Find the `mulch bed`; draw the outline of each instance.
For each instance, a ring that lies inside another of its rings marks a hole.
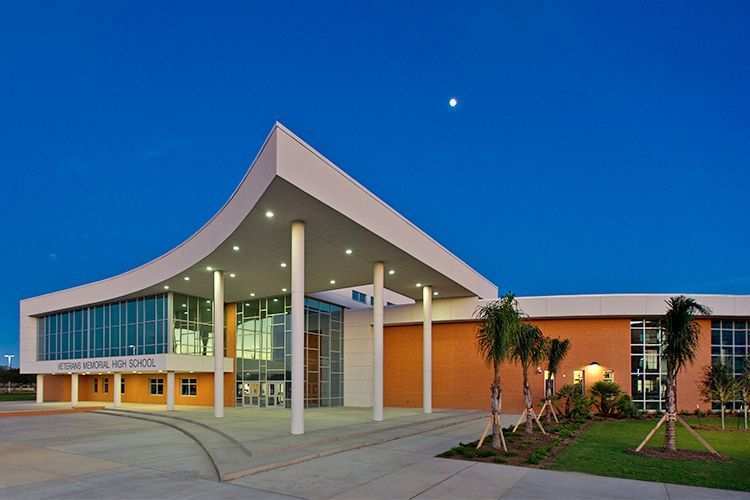
[[[492,448],[491,443],[492,438],[489,434],[480,449],[476,449],[477,441],[469,443],[461,443],[457,446],[438,456],[445,458],[532,467],[542,467],[554,460],[555,456],[572,442],[590,423],[583,424],[566,422],[559,424],[545,425],[546,434],[542,434],[535,425],[533,434],[525,434],[523,423],[514,434],[511,427],[503,429],[508,449],[508,453]]]
[[[729,458],[715,455],[707,451],[698,451],[678,449],[677,451],[673,452],[663,448],[646,448],[637,453],[633,448],[626,451],[636,455],[661,459],[678,460],[691,460],[707,462],[724,462],[729,461]]]

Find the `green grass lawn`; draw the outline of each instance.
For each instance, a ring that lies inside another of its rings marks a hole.
[[[0,401],[18,401],[31,400],[35,400],[36,397],[34,393],[0,393]]]
[[[559,470],[574,471],[599,475],[709,487],[750,491],[750,432],[738,431],[735,417],[727,419],[727,431],[720,430],[718,417],[705,418],[688,417],[689,424],[711,425],[712,429],[698,431],[717,451],[730,460],[723,462],[716,462],[693,460],[662,459],[635,455],[626,451],[635,448],[657,422],[653,419],[594,422],[572,445],[562,451],[548,468]],[[702,446],[678,423],[677,445],[679,449],[703,450]],[[663,447],[664,435],[663,425],[648,445],[655,447]]]

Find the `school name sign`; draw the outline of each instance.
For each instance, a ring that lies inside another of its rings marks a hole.
[[[76,373],[80,372],[99,371],[144,371],[161,370],[165,369],[166,363],[166,356],[146,355],[144,356],[133,356],[106,358],[79,359],[60,361],[55,364],[56,371],[63,372],[72,372]]]

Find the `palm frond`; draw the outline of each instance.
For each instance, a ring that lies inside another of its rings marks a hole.
[[[547,357],[547,341],[538,327],[530,323],[523,323],[520,327],[515,337],[515,341],[511,347],[510,352],[510,359],[520,362],[522,366],[526,367],[532,364],[539,364]]]
[[[517,307],[517,303],[513,294],[508,293],[499,300],[491,301],[478,307],[475,312],[474,316],[480,323],[476,336],[477,343],[479,351],[485,360],[491,364],[498,363],[507,358],[509,349],[520,324],[520,312]]]
[[[570,339],[561,340],[556,338],[550,340],[548,346],[547,358],[548,360],[548,372],[552,374],[556,373],[562,360],[566,357],[570,349]]]
[[[697,315],[709,315],[711,312],[709,308],[686,296],[675,296],[666,300],[668,308],[663,323],[662,355],[666,361],[668,369],[672,374],[676,374],[685,364],[694,360],[699,341],[700,327],[696,320]]]

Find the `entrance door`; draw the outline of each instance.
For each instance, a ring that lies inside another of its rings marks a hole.
[[[259,407],[261,404],[261,383],[257,382],[245,382],[241,383],[242,401],[242,407]]]
[[[268,385],[268,391],[267,406],[270,407],[285,408],[284,386],[285,386],[284,382],[269,382]]]

